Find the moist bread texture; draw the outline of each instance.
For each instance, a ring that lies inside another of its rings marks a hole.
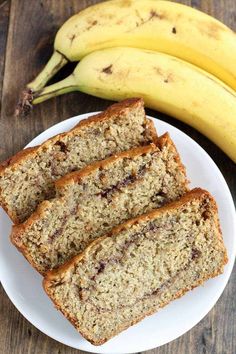
[[[113,105],[103,112],[80,122],[77,126],[70,131],[56,136],[48,140],[41,145],[33,148],[25,149],[3,163],[0,167],[0,203],[15,224],[22,222],[28,218],[42,200],[49,199],[55,196],[54,181],[72,171],[79,170],[94,161],[101,160],[116,153],[127,150],[142,145],[147,145],[151,143],[156,143],[157,137],[153,123],[145,117],[144,104],[142,99],[134,98]]]
[[[208,192],[200,189],[196,189],[184,195],[180,200],[126,222],[126,223],[117,227],[106,236],[100,238],[91,243],[82,254],[76,256],[57,270],[48,272],[43,282],[45,290],[56,306],[68,319],[83,336],[94,345],[101,345],[109,339],[125,329],[157,311],[171,301],[182,296],[188,291],[201,284],[208,279],[222,273],[227,260],[226,250],[224,246],[218,220],[216,203]]]
[[[56,182],[57,197],[49,201],[42,202],[36,211],[23,224],[15,225],[12,230],[11,240],[37,270],[43,274],[48,270],[57,267],[68,259],[82,251],[93,240],[109,231],[115,226],[126,220],[177,199],[185,193],[188,189],[185,169],[181,162],[175,147],[167,133],[158,139],[158,146],[152,144],[115,155],[103,161],[93,163],[80,171],[69,174]]]

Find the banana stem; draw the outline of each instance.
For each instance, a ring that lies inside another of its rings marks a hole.
[[[44,87],[49,80],[68,62],[64,55],[55,50],[48,62],[44,68],[34,80],[27,85],[28,86],[26,87],[34,92],[36,92]]]
[[[75,79],[73,72],[72,74],[63,80],[60,81],[52,85],[45,87],[41,90],[38,91],[34,93],[33,94],[32,104],[34,105],[40,103],[53,97],[54,97],[67,93],[78,90],[78,86]]]

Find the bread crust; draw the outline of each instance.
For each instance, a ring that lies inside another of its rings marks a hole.
[[[151,120],[147,118],[146,119],[146,124],[148,127],[148,129],[150,133],[153,143],[157,145],[158,143],[158,137],[156,129],[154,125],[154,122]]]
[[[88,118],[82,119],[71,131],[75,130],[79,127],[83,127],[91,124],[92,123],[100,122],[103,121],[108,120],[113,116],[117,114],[121,114],[125,109],[129,109],[132,107],[144,106],[144,100],[141,98],[135,97],[133,98],[129,98],[117,103],[110,105],[107,109]]]
[[[211,204],[215,222],[217,226],[218,230],[217,236],[221,244],[224,251],[224,257],[222,263],[222,268],[228,261],[227,254],[224,245],[218,218],[216,202],[209,192],[200,188],[196,188],[188,192],[177,201],[172,202],[165,206],[132,219],[114,228],[110,233],[95,240],[80,254],[74,257],[58,268],[47,272],[45,277],[43,280],[43,287],[45,291],[51,299],[57,309],[61,311],[65,316],[81,334],[85,338],[94,345],[101,345],[124,330],[139,322],[146,317],[151,315],[161,308],[165,306],[172,301],[183,296],[187,292],[202,284],[207,280],[216,276],[222,273],[221,269],[204,277],[188,288],[183,289],[177,293],[175,295],[173,299],[169,301],[163,301],[160,306],[155,307],[149,312],[141,316],[130,324],[122,327],[113,335],[108,338],[103,338],[103,340],[94,341],[91,333],[88,333],[80,329],[76,322],[76,319],[71,316],[62,309],[60,304],[51,297],[50,288],[51,283],[59,278],[71,268],[81,261],[86,258],[86,256],[90,251],[92,249],[104,239],[108,237],[113,237],[123,231],[129,229],[133,225],[145,221],[149,221],[167,212],[170,212],[182,206],[189,201],[196,199],[200,200],[209,199]]]
[[[17,165],[17,162],[22,159],[23,159],[32,154],[36,151],[37,147],[29,147],[22,150],[18,152],[18,153],[4,161],[0,164],[0,175],[10,166]],[[8,207],[4,200],[1,197],[1,187],[0,190],[0,202],[2,207],[11,219],[13,222],[17,221],[17,217],[14,212],[11,211]]]
[[[19,160],[27,156],[32,153],[32,152],[36,150],[37,146],[35,147],[29,147],[22,150],[17,153],[13,156],[4,161],[0,164],[0,173],[5,169],[11,165],[13,165]]]

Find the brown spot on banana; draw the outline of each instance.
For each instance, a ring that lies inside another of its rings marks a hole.
[[[152,9],[149,13],[147,18],[143,18],[140,14],[138,10],[135,10],[136,15],[138,19],[138,21],[136,21],[136,27],[140,27],[151,21],[155,19],[159,19],[160,20],[165,19],[168,17],[163,13],[158,13],[154,10]],[[132,32],[134,28],[132,28],[127,31],[125,33]]]
[[[107,74],[112,74],[112,69],[113,65],[112,64],[108,66],[104,68],[103,68],[101,72]]]
[[[192,103],[193,107],[199,107],[199,103],[197,101],[193,101]]]
[[[163,74],[162,70],[158,67],[153,67],[153,68],[155,72],[156,74],[157,72],[157,74],[162,76]]]
[[[72,33],[74,34],[70,34],[68,37],[68,39],[69,39],[71,43],[70,42],[71,46],[73,42],[76,37],[76,34]]]
[[[150,20],[154,18],[157,18],[161,20],[162,19],[163,19],[167,17],[162,13],[158,13],[154,10],[151,10],[150,13],[149,21]]]
[[[174,79],[173,74],[168,74],[166,78],[164,79],[164,83],[167,83],[174,82]]]
[[[116,17],[115,14],[109,13],[106,14],[106,13],[103,14],[102,15],[101,13],[100,18],[104,20],[104,19],[107,20],[111,20],[115,18]]]
[[[177,33],[176,27],[173,27],[172,29],[172,33],[174,34],[178,34]]]
[[[97,25],[98,21],[96,20],[95,20],[90,23],[88,23],[88,27],[85,29],[88,31],[93,27],[96,25]]]
[[[121,1],[119,5],[121,6],[119,7],[130,7],[132,5],[132,1],[130,0],[124,0],[122,1]]]
[[[223,30],[224,32],[224,28],[223,25],[217,23],[202,21],[199,23],[198,24],[198,28],[202,34],[207,35],[207,36],[215,39],[218,40],[220,39],[220,35]]]
[[[164,72],[161,68],[157,67],[153,67],[153,68],[155,72],[155,74],[157,74],[163,78],[163,82],[166,83],[174,82],[174,77],[173,73],[170,73]]]

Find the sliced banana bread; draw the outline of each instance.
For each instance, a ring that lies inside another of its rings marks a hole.
[[[209,193],[200,189],[195,189],[184,196],[178,201],[131,220],[115,228],[111,233],[92,242],[83,253],[75,257],[58,269],[48,273],[45,278],[43,283],[45,290],[57,307],[71,322],[82,335],[93,344],[98,345],[102,344],[115,335],[166,305],[171,301],[183,295],[188,291],[201,284],[209,278],[214,277],[223,272],[223,268],[227,261],[227,254],[223,243],[217,215],[217,208],[215,202]]]
[[[101,160],[115,153],[127,150],[140,145],[146,145],[152,142],[156,142],[157,136],[152,122],[146,118],[142,99],[129,99],[117,104],[114,104],[102,113],[82,121],[71,131],[58,135],[48,140],[40,146],[24,150],[2,164],[0,168],[0,203],[14,222],[18,223],[26,220],[42,200],[51,198],[55,195],[54,181],[71,171],[78,170],[90,163],[97,160]]]
[[[59,196],[49,201],[44,201],[25,223],[13,226],[11,237],[12,241],[39,272],[44,273],[48,270],[56,267],[85,248],[91,240],[111,230],[113,226],[117,225],[123,221],[152,209],[160,206],[183,195],[187,190],[187,184],[185,171],[174,145],[168,135],[167,133],[158,140],[159,147],[153,144],[124,152],[100,162],[93,163],[79,172],[74,172],[64,177],[56,182],[56,188]]]

